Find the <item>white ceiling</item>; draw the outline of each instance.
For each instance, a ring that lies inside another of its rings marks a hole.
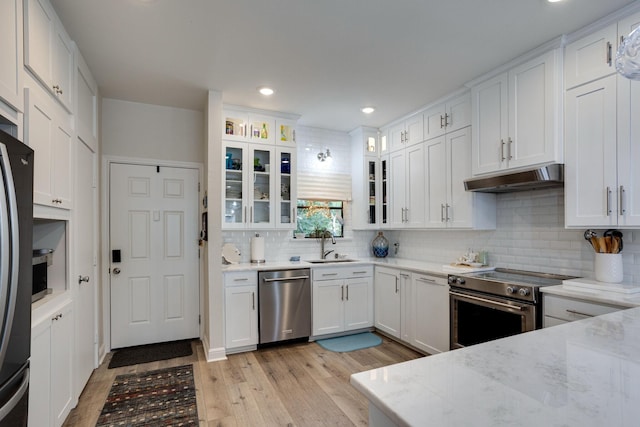
[[[347,131],[361,125],[379,127],[460,87],[466,82],[561,34],[569,33],[634,1],[630,0],[565,0],[560,3],[549,3],[545,0],[144,0],[51,0],[70,35],[77,43],[105,97],[202,111],[209,88],[221,91],[225,103],[300,114],[302,125]],[[256,88],[262,85],[272,85],[277,93],[268,99],[258,94]],[[366,105],[376,106],[376,112],[366,117],[359,109]]]

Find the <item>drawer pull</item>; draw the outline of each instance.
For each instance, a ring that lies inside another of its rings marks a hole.
[[[594,317],[594,315],[581,312],[573,310],[567,309],[566,310],[567,314],[568,313],[577,315],[587,317]]]
[[[236,282],[245,281],[247,281],[250,279],[246,278],[237,278],[233,280]]]
[[[368,272],[366,271],[356,271],[352,272],[352,274],[365,274]]]
[[[323,273],[322,275],[323,277],[330,276],[335,276],[339,274],[337,273]]]
[[[437,284],[437,281],[433,279],[423,278],[424,277],[419,277],[415,280],[430,283]]]

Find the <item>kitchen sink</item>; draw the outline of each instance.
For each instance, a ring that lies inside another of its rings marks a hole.
[[[345,259],[339,258],[341,259],[321,259],[309,260],[305,261],[314,264],[320,264],[339,263],[351,262],[355,262],[358,260],[352,259]]]

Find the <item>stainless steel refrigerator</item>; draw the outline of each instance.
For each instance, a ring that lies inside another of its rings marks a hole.
[[[0,426],[27,426],[28,408],[32,275],[33,179],[33,150],[5,132],[0,131],[0,319]]]

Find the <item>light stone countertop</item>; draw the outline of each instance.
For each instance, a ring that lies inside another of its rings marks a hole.
[[[614,305],[622,307],[640,307],[640,293],[634,293],[628,294],[609,291],[603,286],[603,290],[584,288],[580,288],[573,286],[559,285],[540,288],[541,292],[561,296],[598,303],[602,303]]]
[[[400,426],[588,426],[637,426],[640,419],[640,308],[632,308],[593,318],[535,331],[352,375],[351,383],[361,392],[390,420]]]
[[[283,261],[270,262],[255,264],[251,263],[225,264],[221,267],[223,272],[249,271],[253,270],[258,271],[309,268],[329,268],[344,267],[367,264],[368,265],[385,266],[393,268],[398,268],[424,274],[432,274],[444,277],[451,272],[466,273],[472,272],[477,269],[463,267],[457,268],[453,268],[449,266],[445,269],[443,264],[389,257],[389,258],[372,258],[358,258],[352,262],[320,263],[316,264],[303,260],[297,262]]]

